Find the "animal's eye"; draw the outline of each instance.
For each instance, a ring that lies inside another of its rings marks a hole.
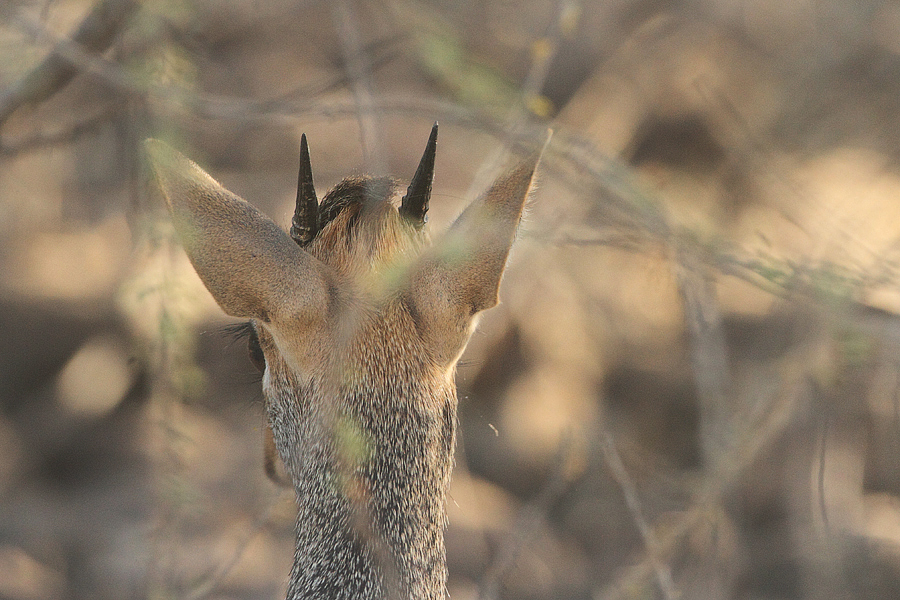
[[[251,362],[261,373],[265,371],[266,365],[265,357],[261,347],[259,339],[255,329],[250,328],[248,343],[249,357]]]

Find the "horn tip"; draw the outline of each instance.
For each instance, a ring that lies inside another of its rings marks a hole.
[[[428,145],[431,146],[435,145],[438,132],[439,123],[436,120],[432,128],[429,138]]]

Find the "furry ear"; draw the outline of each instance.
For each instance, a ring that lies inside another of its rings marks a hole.
[[[441,362],[450,365],[458,356],[468,339],[476,314],[497,304],[500,281],[533,180],[540,153],[522,162],[514,171],[497,180],[487,192],[468,206],[443,236],[419,260],[413,270],[410,292],[413,312],[423,336]]]
[[[197,165],[161,141],[150,139],[145,141],[145,147],[170,210],[179,237],[196,271],[221,308],[228,314],[237,317],[258,319],[265,322],[286,318],[308,317],[312,319],[324,313],[328,305],[328,268],[301,248],[270,219],[245,201],[224,188]]]

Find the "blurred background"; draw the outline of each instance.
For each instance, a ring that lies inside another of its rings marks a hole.
[[[490,181],[555,131],[501,289],[502,305],[486,313],[458,369],[461,425],[446,537],[453,599],[879,599],[900,596],[900,3],[884,0],[521,0],[6,0],[0,17],[0,599],[70,598],[238,599],[282,597],[292,557],[294,500],[263,475],[263,396],[244,341],[235,341],[177,243],[139,146],[146,136],[165,139],[285,227],[293,209],[300,133],[307,133],[319,195],[348,174],[366,172],[411,178],[434,120],[442,124],[429,226],[439,232]]]

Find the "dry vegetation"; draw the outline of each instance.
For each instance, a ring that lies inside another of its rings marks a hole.
[[[289,223],[300,133],[308,133],[320,192],[351,172],[369,171],[410,178],[433,120],[442,125],[430,226],[440,229],[497,173],[555,129],[536,194],[504,281],[501,306],[487,313],[459,368],[461,430],[447,535],[453,599],[811,599],[900,598],[900,8],[884,0],[757,1],[427,0],[9,0],[0,4],[0,491],[0,598],[273,599],[282,595],[292,553],[293,503],[262,472],[262,397],[244,348],[222,331],[227,322],[203,289],[175,241],[138,149],[145,136],[164,137],[279,222]]]

